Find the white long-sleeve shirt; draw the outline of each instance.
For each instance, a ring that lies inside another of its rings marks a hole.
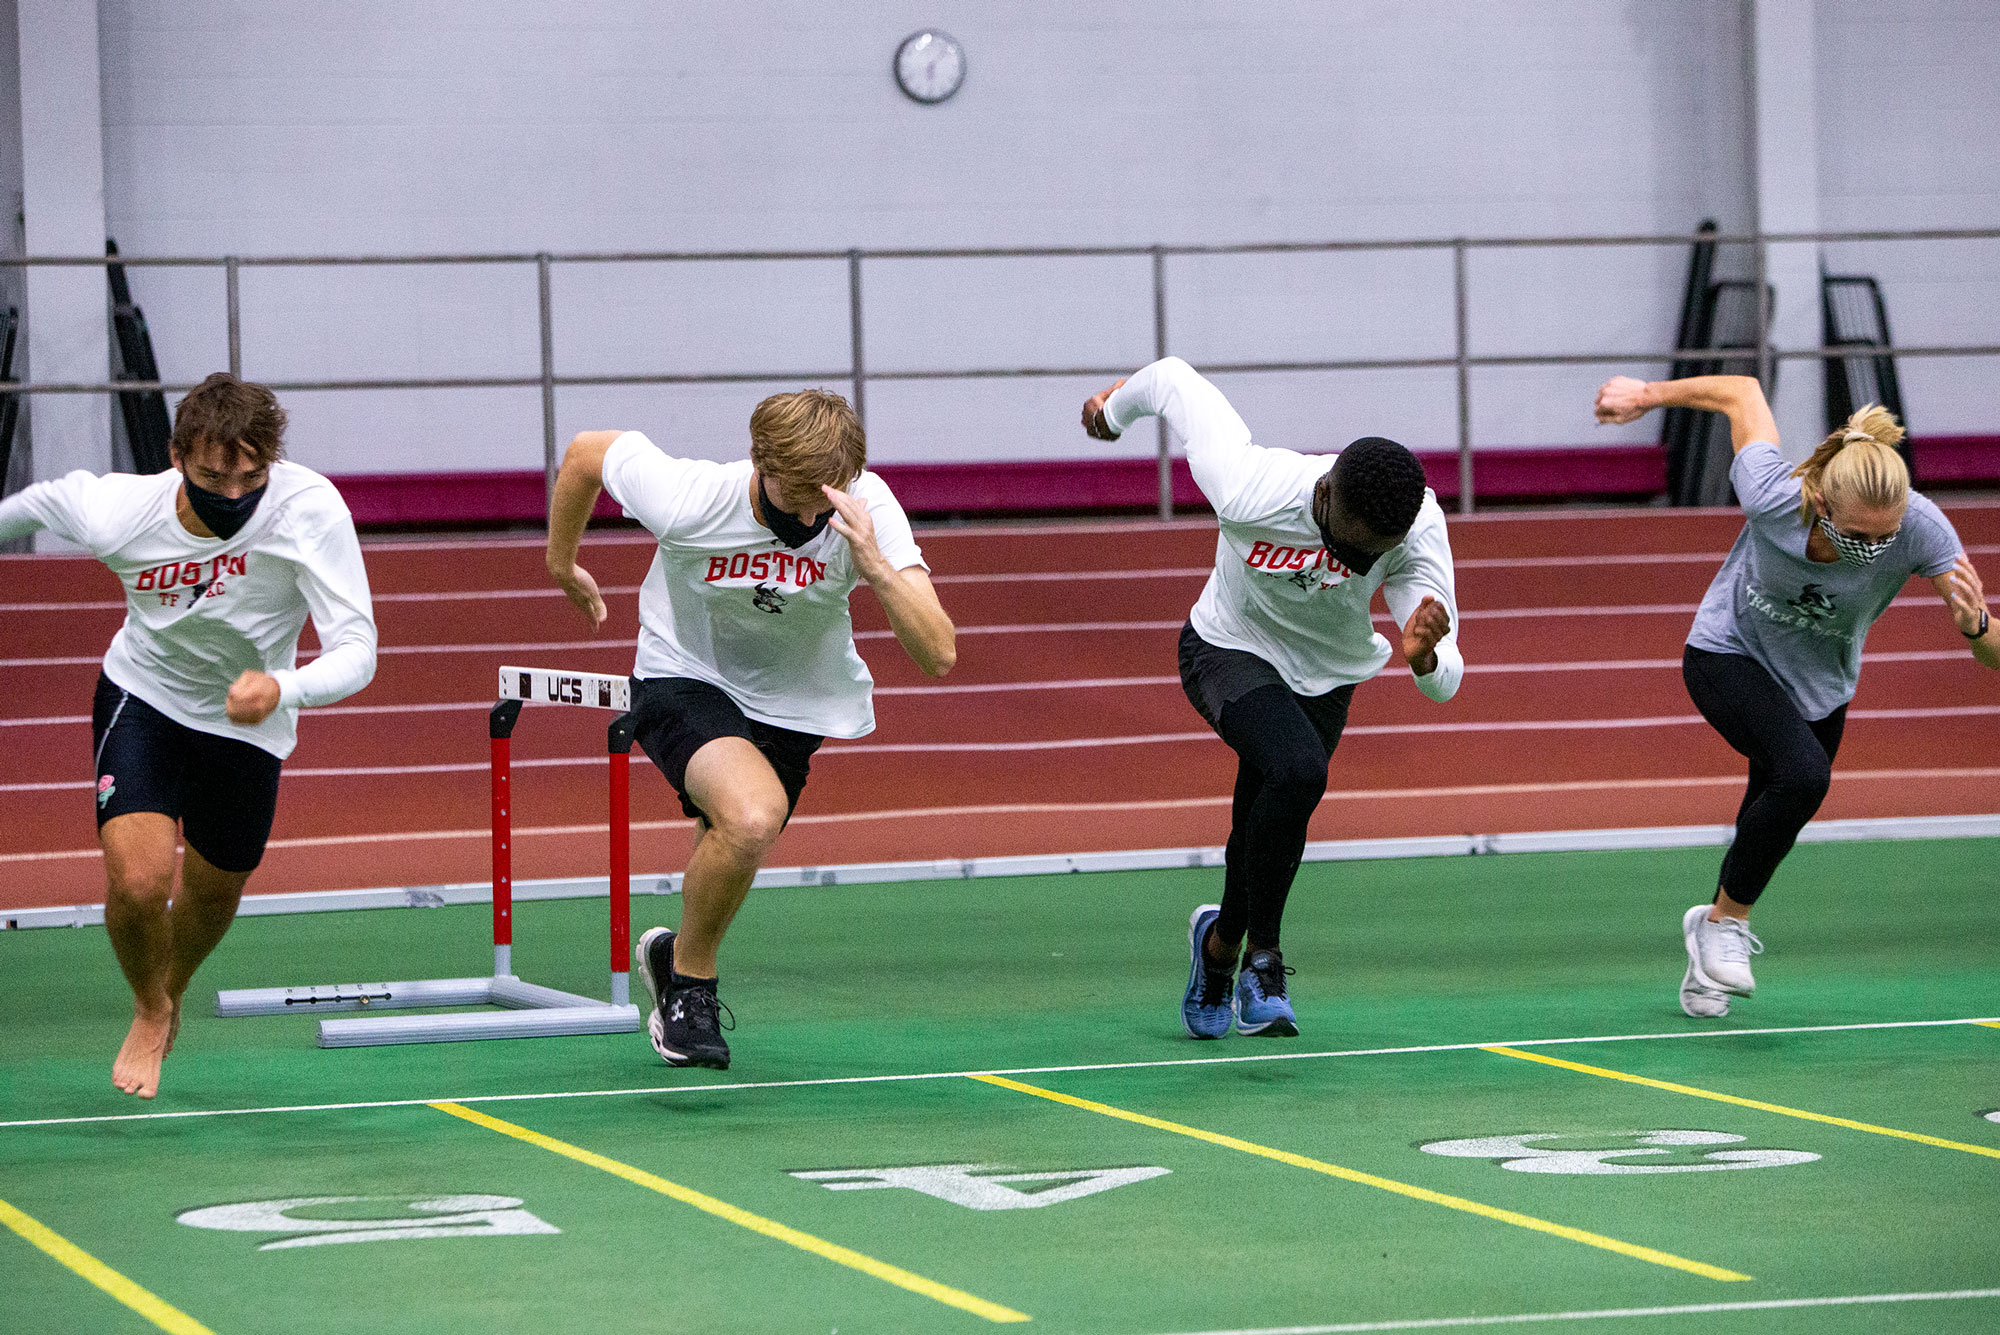
[[[331,703],[361,690],[375,674],[377,638],[366,572],[350,512],[329,480],[302,465],[280,460],[270,468],[269,489],[244,528],[228,539],[198,537],[186,529],[175,512],[181,474],[173,470],[147,476],[77,472],[27,488],[0,503],[0,541],[45,529],[87,550],[118,576],[127,593],[127,618],[106,652],[103,672],[112,682],[186,727],[251,743],[283,759],[295,748],[297,709]],[[228,719],[225,707],[229,687],[246,669],[270,673],[280,685],[280,705],[261,724],[243,726]],[[304,668],[296,667],[297,640],[310,614],[324,651]]]
[[[1140,370],[1109,398],[1103,411],[1112,428],[1120,433],[1145,416],[1160,415],[1183,444],[1194,479],[1221,521],[1214,569],[1189,618],[1197,634],[1213,645],[1253,653],[1271,664],[1290,688],[1301,695],[1317,695],[1376,676],[1391,657],[1392,644],[1371,625],[1369,605],[1378,587],[1398,625],[1405,624],[1426,595],[1438,599],[1451,619],[1451,629],[1436,647],[1437,668],[1414,681],[1427,696],[1442,703],[1456,694],[1465,666],[1456,640],[1458,624],[1453,567],[1443,511],[1429,489],[1407,539],[1381,557],[1367,574],[1357,575],[1328,555],[1312,513],[1313,488],[1337,455],[1312,456],[1252,444],[1250,430],[1219,390],[1178,357],[1167,357]]]

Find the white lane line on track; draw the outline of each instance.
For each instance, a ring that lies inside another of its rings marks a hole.
[[[1133,800],[1087,803],[1001,803],[796,815],[791,825],[827,825],[895,820],[944,820],[972,816],[1103,815],[1152,811],[1185,811],[1227,807],[1231,796]],[[1741,774],[1714,776],[1446,786],[1426,788],[1328,791],[1321,803],[1385,800],[1429,801],[1437,798],[1544,795],[1552,793],[1624,790],[1674,790],[1715,787],[1741,789],[1745,781]],[[475,827],[272,839],[267,849],[491,839],[490,827]],[[1837,780],[1899,783],[1932,780],[2000,779],[2000,767],[1918,768],[1849,771],[1835,769]],[[0,864],[98,858],[100,850],[92,848],[0,854]],[[514,838],[603,835],[600,823],[513,828]],[[647,832],[689,828],[688,820],[631,821],[632,831]]]
[[[1579,1321],[1806,1308],[1983,1299],[2000,1297],[2000,1289],[1917,1292],[1743,1301],[1634,1308],[1595,1309],[1540,1313],[1387,1320],[1383,1321],[1236,1329],[1203,1332],[1199,1335],[1353,1335],[1359,1333],[1475,1327],[1561,1321]]]
[[[1121,581],[1204,577],[1212,573],[1213,565],[1106,570],[1019,571],[932,575],[935,585],[1022,584],[1079,581]],[[1727,551],[1502,558],[1467,558],[1454,561],[1454,569],[1517,569],[1620,565],[1647,566],[1663,564],[1719,564],[1727,556]],[[565,597],[560,589],[535,587],[475,590],[441,590],[426,592],[374,593],[374,601],[391,603],[552,599]],[[123,600],[92,600],[75,602],[53,601],[0,603],[0,612],[115,611],[127,608]],[[638,584],[600,586],[605,596],[634,596],[641,590]],[[2000,544],[1971,544],[1965,548],[1969,555],[2000,555]]]
[[[520,654],[615,649],[630,652],[636,647],[636,639],[599,639],[535,642],[504,642],[381,646],[379,656],[487,653]],[[1659,615],[1692,616],[1698,607],[1695,603],[1598,605],[1469,610],[1461,609],[1462,622],[1532,618],[1554,620],[1579,617]],[[974,625],[957,627],[958,635],[1056,634],[1178,631],[1186,617],[1164,620],[1132,620]],[[74,666],[100,664],[102,654],[0,659],[0,668]],[[1936,598],[1904,596],[1893,600],[1890,608],[1942,607]],[[856,631],[856,641],[893,639],[893,630]],[[1373,619],[1378,624],[1395,624],[1386,614],[1376,614]],[[317,651],[299,654],[301,663],[317,656]]]
[[[1092,689],[1179,687],[1178,675],[1064,679],[989,683],[943,683],[873,688],[876,697],[934,696]],[[1671,658],[1500,663],[1469,663],[1464,671],[1469,674],[1680,670],[1681,658]],[[493,706],[491,701],[454,701],[448,702],[369,705],[336,705],[313,708],[309,717],[436,712],[487,711]],[[1863,653],[1863,664],[1882,663],[1960,662],[1966,655],[1957,649]],[[0,727],[63,726],[90,723],[89,714],[0,719]]]
[[[1212,731],[1205,729],[1163,733],[991,742],[829,743],[818,752],[819,756],[894,754],[906,755],[1018,753],[1220,741]],[[1697,726],[1706,722],[1699,714],[1601,719],[1510,720],[1398,724],[1354,725],[1344,729],[1344,736],[1375,736],[1594,731]],[[486,772],[488,761],[401,765],[298,767],[284,771],[292,779]],[[1848,721],[1900,721],[2000,716],[2000,704],[1851,710]],[[585,767],[604,763],[603,753],[588,756],[516,759],[511,762],[514,769]],[[0,783],[0,793],[85,789],[94,785],[88,780]]]
[[[1249,1055],[889,1074],[774,1081],[692,1084],[597,1090],[463,1096],[432,1096],[404,1099],[81,1116],[0,1121],[0,1129],[31,1127],[422,1106],[441,1101],[471,1104],[668,1094],[731,1092],[949,1080],[985,1075],[1017,1076],[1234,1065],[1475,1051],[1497,1046],[1522,1048],[1759,1036],[1791,1035],[1985,1025],[1997,1022],[1993,1016],[1964,1018],[1735,1029],[1692,1029],[1684,1031],[1467,1042],[1308,1052],[1268,1052]]]

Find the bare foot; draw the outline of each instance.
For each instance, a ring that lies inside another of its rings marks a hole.
[[[171,1033],[172,1015],[169,1011],[152,1017],[142,1013],[137,1014],[114,1063],[113,1084],[122,1091],[146,1099],[156,1097],[161,1065]]]

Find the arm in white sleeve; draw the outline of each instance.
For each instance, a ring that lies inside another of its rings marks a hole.
[[[1250,430],[1222,393],[1181,358],[1169,356],[1140,369],[1109,397],[1103,410],[1109,426],[1121,433],[1144,416],[1160,416],[1183,443],[1193,478],[1219,517],[1235,521],[1251,520],[1296,501],[1296,486],[1288,482],[1281,497],[1259,498],[1256,486],[1260,448],[1252,444]]]
[[[41,530],[45,526],[27,489],[0,501],[0,541],[6,541],[30,535]]]
[[[46,530],[65,540],[95,552],[96,548],[87,520],[87,493],[98,478],[80,470],[60,478],[27,487],[0,502],[0,542]]]
[[[298,582],[323,648],[321,655],[304,667],[273,673],[280,686],[280,706],[311,707],[333,703],[356,693],[371,681],[376,667],[377,634],[366,571],[351,519],[343,514],[318,535],[299,568]]]
[[[1397,566],[1385,577],[1381,592],[1398,628],[1406,625],[1426,596],[1437,599],[1450,618],[1450,629],[1435,649],[1437,664],[1430,674],[1413,678],[1421,692],[1439,703],[1450,701],[1459,687],[1464,672],[1464,660],[1458,646],[1459,614],[1455,598],[1454,569],[1443,516],[1434,499],[1427,496],[1419,519],[1406,540]]]

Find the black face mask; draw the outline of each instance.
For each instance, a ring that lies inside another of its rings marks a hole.
[[[1321,535],[1330,556],[1357,575],[1367,575],[1382,554],[1335,541],[1322,527]]]
[[[1337,540],[1332,536],[1328,526],[1331,508],[1331,495],[1328,482],[1324,478],[1316,489],[1313,506],[1315,522],[1329,556],[1357,575],[1366,575],[1384,553],[1375,552]]]
[[[759,483],[764,523],[786,547],[796,549],[814,540],[828,526],[832,513],[831,509],[822,511],[811,525],[805,524],[794,514],[778,507],[771,496],[767,482],[760,474]]]
[[[239,532],[252,517],[268,488],[268,483],[239,497],[231,498],[203,489],[184,473],[183,483],[190,506],[198,518],[218,538],[227,539]]]

